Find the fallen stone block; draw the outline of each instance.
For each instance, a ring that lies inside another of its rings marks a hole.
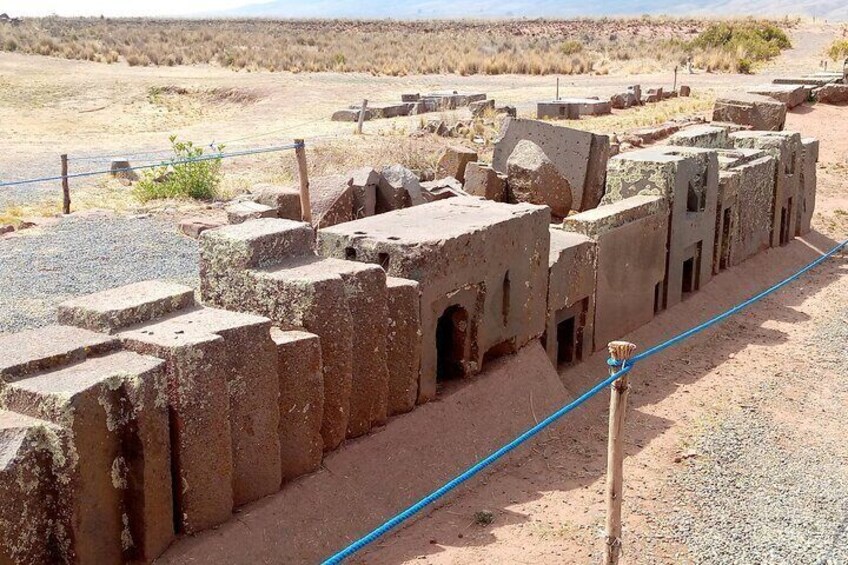
[[[275,208],[277,212],[277,217],[291,220],[300,221],[302,218],[299,188],[287,186],[264,183],[255,185],[252,190],[253,197],[257,203]]]
[[[351,186],[352,178],[344,175],[332,175],[312,179],[309,186],[313,225],[318,228],[331,226],[340,223],[351,221],[354,217],[354,192]]]
[[[331,121],[335,121],[358,122],[361,112],[360,108],[347,108],[334,112],[331,117]],[[369,107],[365,112],[364,121],[369,121],[375,118],[375,111]]]
[[[277,216],[277,209],[270,206],[249,201],[233,203],[225,208],[229,224],[238,224],[250,220],[262,218],[272,218]]]
[[[382,168],[380,182],[377,188],[377,196],[376,209],[378,214],[424,203],[420,182],[414,173],[401,165],[394,165]]]
[[[773,84],[784,85],[802,85],[810,87],[821,87],[833,82],[835,78],[824,76],[797,76],[795,77],[781,77],[773,79]]]
[[[567,98],[558,100],[537,102],[537,119],[577,119],[581,116],[590,116],[610,114],[612,107],[610,101],[590,98]]]
[[[540,147],[548,158],[553,162],[559,172],[568,182],[572,196],[571,208],[580,211],[596,207],[604,193],[606,168],[609,157],[609,137],[526,119],[508,119],[501,130],[501,136],[495,145],[492,166],[498,173],[507,174],[507,161],[518,143],[523,140],[531,141]]]
[[[712,120],[719,122],[729,122],[749,126],[755,130],[778,131],[783,129],[786,118],[786,105],[768,97],[755,94],[743,93],[729,93],[717,99],[714,106]]]
[[[815,96],[817,101],[824,104],[843,105],[848,104],[848,84],[827,84],[817,90]]]
[[[461,183],[465,183],[465,169],[468,163],[478,161],[478,155],[476,151],[462,146],[450,146],[445,148],[437,164],[437,175],[456,178]]]
[[[691,87],[686,85],[681,85],[679,89],[679,96],[682,97],[687,97],[691,96]]]
[[[480,117],[484,116],[488,112],[495,112],[495,99],[490,99],[488,100],[474,101],[469,104],[473,117]]]
[[[302,475],[316,471],[320,468],[323,454],[323,443],[321,431],[324,410],[323,381],[320,340],[317,335],[301,331],[283,331],[274,327],[271,332],[277,351],[280,396],[279,400],[280,422],[279,428],[281,476],[284,483]]]
[[[492,201],[501,202],[506,201],[508,197],[507,190],[507,177],[497,172],[490,166],[485,165],[478,162],[472,162],[467,165],[465,171],[465,182],[463,188],[469,195],[482,197]]]
[[[665,273],[666,242],[668,235],[668,207],[666,199],[660,196],[636,196],[565,218],[563,229],[589,237],[597,243],[597,280],[595,302],[594,338],[596,351],[605,348],[607,344],[650,322],[654,315]],[[629,268],[621,268],[626,263]]]
[[[804,85],[785,84],[765,84],[757,86],[748,89],[747,92],[772,98],[785,104],[789,110],[802,104],[808,100],[810,95],[810,88]]]
[[[353,219],[372,216],[376,213],[376,200],[377,188],[380,182],[380,174],[375,170],[371,168],[365,167],[352,172],[350,184],[353,191]]]
[[[216,228],[226,224],[221,221],[198,217],[182,219],[179,224],[179,231],[190,238],[197,239],[201,233],[207,230]]]
[[[558,170],[539,146],[529,140],[523,140],[518,143],[507,161],[507,169],[511,201],[550,206],[553,216],[562,218],[568,215],[572,206],[572,199],[571,188],[567,180],[561,176]]]
[[[594,351],[593,334],[595,311],[595,286],[597,246],[594,241],[585,236],[552,227],[550,231],[551,242],[549,260],[549,274],[547,326],[543,342],[553,366],[560,367],[580,362]]]
[[[463,184],[453,177],[448,177],[440,179],[421,183],[422,188],[425,201],[431,202],[448,198],[461,197],[466,197],[470,195],[463,189]]]

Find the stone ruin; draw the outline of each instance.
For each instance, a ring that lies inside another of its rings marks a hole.
[[[485,391],[487,370],[499,357],[518,355],[540,341],[555,368],[577,363],[705,286],[713,275],[808,232],[815,202],[818,142],[793,132],[735,131],[715,124],[678,131],[667,144],[608,157],[608,138],[528,120],[511,120],[498,143],[491,166],[459,149],[441,161],[453,197],[441,199],[402,166],[363,170],[315,183],[316,221],[311,225],[296,220],[300,211],[296,191],[271,185],[256,188],[254,205],[233,211],[234,224],[206,230],[200,236],[200,289],[152,280],[69,300],[58,308],[58,325],[0,337],[0,563],[94,562],[151,562],[177,539],[227,522],[241,506],[287,488],[294,479],[317,472],[326,456],[356,437],[366,446],[372,431],[420,413],[417,407],[453,393],[454,385],[470,379]],[[532,173],[530,162],[510,158],[523,145],[573,203],[564,217],[554,216],[529,176],[529,200],[513,199],[510,162]]]
[[[585,116],[595,116],[612,114],[612,109],[623,109],[657,102],[680,96],[687,97],[691,95],[691,89],[687,86],[681,86],[678,91],[666,91],[662,88],[648,89],[643,96],[641,85],[632,85],[625,91],[614,94],[606,100],[598,97],[588,97],[584,98],[574,97],[540,101],[536,102],[536,119],[561,120],[575,120]]]
[[[415,115],[452,110],[468,106],[473,112],[490,106],[494,109],[494,100],[488,100],[486,93],[460,93],[456,91],[450,92],[437,92],[426,94],[403,94],[400,103],[392,104],[375,104],[368,102],[364,114],[364,121]],[[361,104],[355,104],[335,112],[332,116],[332,121],[339,121],[358,122],[362,113]]]

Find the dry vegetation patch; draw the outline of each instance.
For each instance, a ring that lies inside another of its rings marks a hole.
[[[745,70],[755,61],[776,56],[771,40],[794,22],[769,22],[757,20],[729,20],[718,23],[701,20],[659,17],[561,20],[439,21],[263,20],[184,20],[65,18],[26,19],[19,25],[0,25],[0,50],[111,63],[123,61],[130,65],[171,65],[210,64],[232,69],[308,72],[363,72],[388,75],[456,73],[461,74],[571,74],[604,73],[633,60],[681,64],[691,58],[695,64],[711,70]]]

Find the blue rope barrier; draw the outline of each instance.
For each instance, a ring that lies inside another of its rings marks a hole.
[[[322,565],[336,565],[377,539],[426,507],[444,496],[539,433],[564,416],[596,395],[602,390],[629,372],[633,366],[625,366],[584,393],[579,397],[561,408],[510,442],[477,463],[432,493],[423,498],[366,535],[339,552],[324,561]]]
[[[191,158],[166,161],[162,161],[155,164],[149,164],[122,168],[117,171],[121,172],[132,171],[174,165],[178,165],[205,161],[281,151],[299,148],[303,146],[302,144],[290,144],[286,145],[226,153],[218,153]],[[46,177],[4,182],[0,183],[0,187],[14,186],[44,182],[61,180],[64,178],[78,178],[112,173],[114,171],[108,170],[101,170],[68,174],[67,177],[59,176]]]
[[[734,307],[662,343],[651,348],[623,363],[609,359],[607,364],[612,367],[621,367],[614,374],[599,382],[575,400],[564,406],[510,442],[475,464],[453,479],[337,553],[323,561],[321,565],[336,565],[376,540],[419,512],[427,506],[438,500],[554,423],[596,395],[602,390],[629,372],[636,363],[660,352],[714,325],[789,284],[833,256],[848,245],[847,239],[794,274]]]

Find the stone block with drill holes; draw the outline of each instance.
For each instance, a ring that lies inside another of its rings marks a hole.
[[[319,231],[319,252],[325,256],[352,259],[381,265],[390,276],[415,280],[420,284],[422,349],[418,402],[427,402],[437,395],[437,382],[479,373],[484,359],[515,351],[544,332],[546,313],[547,266],[550,213],[546,207],[524,204],[510,205],[475,199],[453,198],[339,225]]]
[[[713,274],[740,263],[770,246],[770,241],[775,159],[764,152],[756,149],[738,148],[717,151],[720,169],[719,192],[716,214],[716,236],[714,249]]]
[[[667,249],[668,255],[667,270],[659,305],[662,309],[670,307],[681,301],[685,295],[697,291],[711,280],[715,231],[715,217],[718,195],[718,176],[719,170],[716,151],[694,147],[659,146],[619,155],[610,160],[607,176],[607,191],[603,203],[611,203],[639,194],[661,195],[669,201],[669,229]]]
[[[505,122],[500,138],[495,145],[492,166],[496,171],[503,174],[507,174],[507,161],[521,140],[529,140],[539,146],[554,164],[562,176],[568,181],[572,195],[571,209],[581,211],[591,209],[597,206],[603,196],[607,162],[609,158],[610,145],[608,136],[595,134],[533,120],[511,118]]]
[[[391,416],[411,411],[415,406],[418,393],[418,381],[421,357],[420,288],[416,281],[392,277],[387,277],[389,323],[387,335],[387,362],[389,378],[388,415]]]
[[[174,538],[169,428],[163,360],[118,349],[116,340],[82,329],[53,326],[0,337],[0,365],[3,373],[0,398],[0,409],[50,423],[41,429],[49,434],[50,466],[40,486],[53,504],[49,510],[53,530],[43,532],[43,543],[56,543],[57,561],[91,563],[150,562],[165,550]],[[33,510],[43,501],[32,500]]]
[[[324,408],[323,381],[320,340],[317,335],[297,330],[288,331],[272,328],[271,334],[277,349],[280,395],[279,399],[280,415],[279,428],[282,478],[283,482],[320,469],[323,453],[321,430]]]
[[[597,244],[587,236],[552,227],[550,233],[549,278],[547,308],[547,326],[543,343],[554,366],[564,366],[579,362],[588,357],[594,350],[595,289]]]
[[[490,166],[477,162],[472,162],[467,165],[465,171],[465,183],[463,188],[468,194],[481,197],[498,202],[503,202],[508,199],[507,188],[507,177],[497,172]]]
[[[735,147],[758,149],[764,151],[776,159],[775,174],[771,226],[771,246],[775,247],[787,244],[795,237],[798,217],[798,208],[802,194],[800,187],[803,161],[803,147],[800,134],[792,132],[747,131],[732,133],[731,139]]]
[[[248,311],[268,316],[283,329],[301,329],[318,335],[321,341],[324,391],[324,414],[322,430],[325,451],[335,449],[345,438],[361,435],[386,419],[388,387],[386,361],[387,295],[384,271],[378,267],[355,262],[320,258],[313,254],[314,234],[308,225],[284,220],[260,221],[241,229],[225,228],[201,240],[201,290],[204,300],[223,307]],[[252,251],[257,246],[267,248],[267,252],[255,255]]]
[[[97,293],[69,301],[59,307],[59,319],[64,323],[106,331],[118,338],[126,349],[164,359],[168,386],[167,403],[172,413],[175,481],[182,486],[176,493],[176,514],[179,532],[194,533],[226,521],[234,508],[277,491],[280,485],[279,410],[277,399],[279,392],[275,347],[270,336],[270,321],[262,317],[197,306],[190,287],[157,281],[148,281]]]
[[[595,301],[594,341],[596,350],[604,349],[607,343],[618,339],[651,321],[658,308],[665,272],[666,243],[668,235],[668,200],[661,196],[635,196],[566,218],[562,227],[567,231],[582,234],[594,240],[597,245],[597,266]]]
[[[814,138],[802,138],[802,164],[799,191],[799,203],[797,207],[796,236],[805,235],[811,231],[811,223],[815,208],[817,185],[817,165],[819,158],[819,140]]]

